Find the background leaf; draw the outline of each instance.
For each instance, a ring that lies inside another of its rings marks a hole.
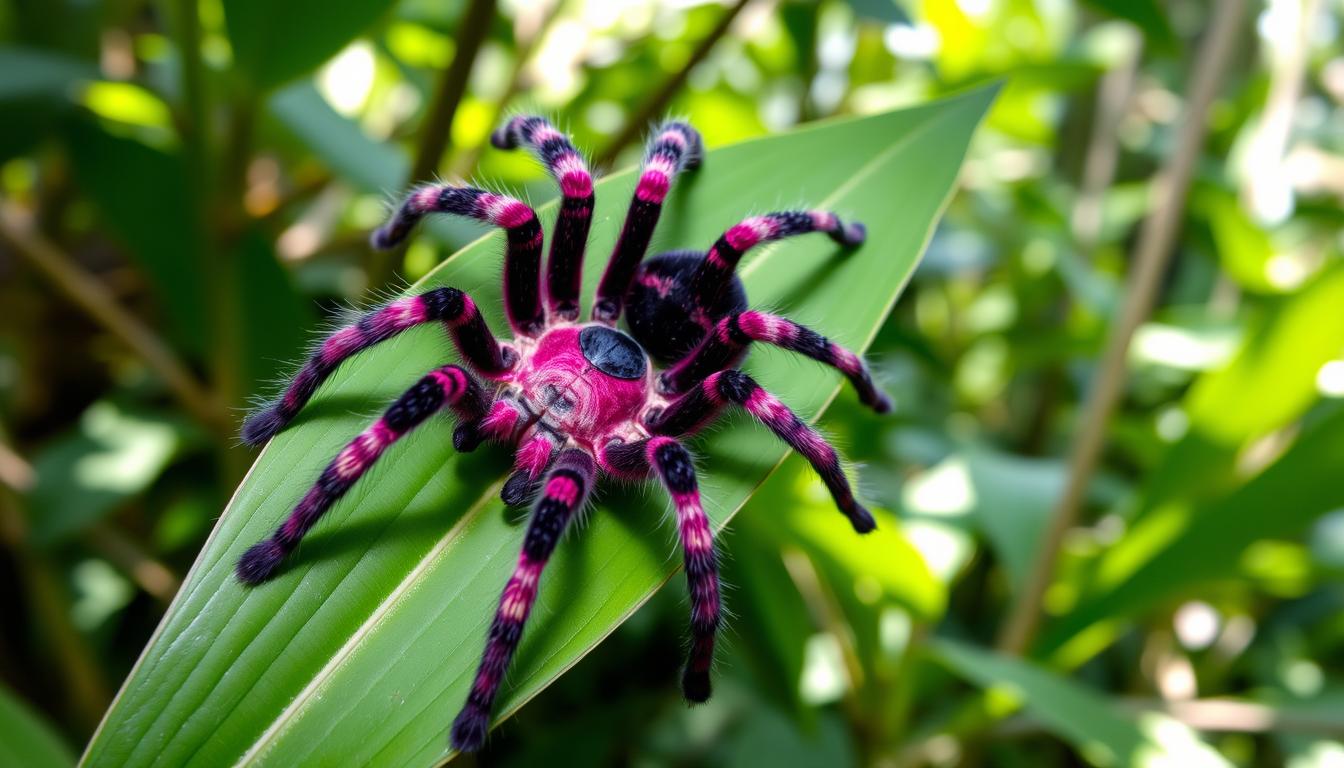
[[[501,449],[453,457],[447,421],[426,426],[394,449],[307,540],[284,575],[258,589],[242,589],[231,572],[241,550],[271,530],[329,459],[374,413],[424,371],[443,361],[448,347],[435,328],[424,328],[362,355],[343,368],[292,427],[269,445],[228,507],[174,603],[86,753],[91,765],[208,764],[248,760],[281,766],[329,761],[424,765],[444,756],[446,728],[469,684],[493,609],[522,536],[521,515],[496,500],[508,457]],[[845,259],[821,238],[803,238],[753,256],[741,270],[755,304],[778,307],[859,349],[866,346],[911,272],[952,186],[971,134],[994,94],[984,88],[933,104],[856,120],[841,121],[712,151],[701,171],[688,175],[671,194],[654,250],[705,245],[745,213],[803,200],[869,222],[870,240]],[[676,571],[660,516],[664,501],[608,494],[555,557],[498,709],[513,712],[595,646]],[[721,526],[780,461],[785,452],[759,429],[736,418],[703,445],[707,507]],[[499,329],[499,237],[493,234],[462,251],[423,282],[453,285],[470,291]],[[838,389],[833,373],[762,353],[749,368],[808,418],[816,416]],[[586,274],[590,292],[614,239],[635,178],[628,171],[601,181]]]
[[[306,0],[278,3],[261,0],[225,0],[224,9],[236,66],[249,78],[255,87],[265,89],[282,83],[312,70],[337,52],[394,5],[390,0],[351,0],[347,2],[329,3]]]
[[[23,704],[5,686],[0,686],[0,765],[28,768],[60,768],[74,765],[75,760],[72,751],[56,734],[51,727]]]

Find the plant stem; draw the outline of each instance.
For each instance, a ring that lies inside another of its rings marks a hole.
[[[1137,240],[1125,301],[1113,326],[1099,369],[1093,379],[1081,425],[1072,451],[1065,488],[1046,525],[1027,581],[1014,604],[996,645],[1004,652],[1020,656],[1029,648],[1039,627],[1045,594],[1053,578],[1061,544],[1075,522],[1089,483],[1105,443],[1107,426],[1123,391],[1128,348],[1134,332],[1151,311],[1161,279],[1166,270],[1185,207],[1185,199],[1206,134],[1208,111],[1232,56],[1245,10],[1245,0],[1226,0],[1213,11],[1213,26],[1200,47],[1192,75],[1187,107],[1172,150],[1153,185],[1152,203]]]
[[[510,104],[524,86],[524,76],[526,68],[536,47],[566,4],[566,0],[558,0],[539,12],[533,8],[520,8],[515,23],[515,57],[506,87],[492,107],[492,116],[488,124],[493,128],[501,124]],[[458,153],[452,164],[451,176],[455,178],[469,178],[475,171],[481,154],[489,138]],[[535,13],[538,17],[534,23],[528,25],[531,29],[524,29],[524,13]]]
[[[700,41],[684,65],[676,72],[648,99],[641,106],[617,136],[601,151],[594,158],[593,165],[598,168],[609,168],[621,151],[634,142],[648,129],[650,123],[662,115],[673,98],[684,85],[692,70],[707,57],[717,43],[726,35],[735,19],[751,0],[738,0],[725,13],[710,33]]]
[[[119,305],[109,290],[96,278],[44,237],[32,229],[28,219],[10,204],[0,204],[0,240],[45,277],[72,302],[139,356],[165,383],[174,396],[197,421],[216,432],[226,432],[230,429],[228,414],[165,342],[136,317]]]
[[[407,186],[432,179],[450,145],[451,131],[456,112],[465,93],[471,72],[496,13],[496,0],[471,0],[455,35],[456,51],[450,64],[441,74],[426,118],[422,125],[417,149]],[[374,293],[392,282],[401,268],[405,253],[404,246],[381,256],[374,256],[369,265],[369,287]]]

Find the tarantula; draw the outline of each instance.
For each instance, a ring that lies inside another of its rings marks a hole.
[[[452,747],[473,752],[483,744],[497,693],[537,593],[540,574],[565,530],[602,473],[624,478],[657,477],[674,503],[691,601],[690,649],[681,684],[686,700],[708,700],[715,635],[722,618],[712,527],[702,507],[692,457],[680,440],[701,430],[729,404],[744,409],[810,462],[855,530],[864,534],[876,526],[872,515],[856,501],[836,453],[826,440],[737,367],[754,341],[782,347],[837,368],[853,383],[863,403],[882,413],[891,407],[857,355],[787,318],[750,309],[735,267],[746,251],[761,243],[808,232],[824,232],[842,246],[857,246],[866,237],[864,228],[824,211],[792,211],[753,216],[729,228],[707,252],[676,251],[643,260],[672,180],[681,172],[700,165],[702,138],[689,124],[665,122],[648,143],[637,187],[587,323],[579,321],[581,268],[594,205],[592,174],[570,140],[540,116],[513,117],[490,138],[500,150],[526,146],[538,156],[563,192],[543,283],[540,271],[543,230],[533,209],[517,199],[469,187],[435,184],[414,189],[391,219],[371,236],[375,248],[387,249],[406,239],[418,221],[431,212],[472,217],[505,229],[504,300],[514,339],[502,343],[493,335],[471,297],[454,287],[441,287],[392,301],[324,339],[277,399],[249,417],[242,430],[246,443],[261,444],[286,426],[343,360],[408,328],[440,322],[457,347],[463,365],[447,364],[428,373],[337,455],[273,535],[248,549],[236,565],[239,580],[254,585],[270,579],[304,536],[394,442],[441,409],[455,413],[454,447],[467,452],[488,439],[517,446],[515,468],[501,490],[504,503],[518,506],[537,493],[515,570],[503,591],[472,688],[450,731]],[[626,308],[629,334],[614,327]],[[658,372],[649,359],[668,365]]]

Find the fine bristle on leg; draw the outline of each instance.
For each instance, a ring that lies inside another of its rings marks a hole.
[[[747,346],[754,342],[766,343],[801,354],[837,369],[851,381],[862,403],[883,414],[891,410],[891,399],[876,386],[867,367],[857,354],[833,342],[809,328],[784,317],[754,310],[732,314],[721,320],[692,353],[662,374],[659,380],[660,387],[667,395],[683,392],[698,384],[711,374],[729,368],[741,359]]]
[[[875,529],[876,523],[870,512],[856,500],[842,467],[837,452],[823,437],[799,418],[793,411],[740,370],[728,370],[712,374],[699,385],[671,403],[649,427],[657,434],[675,437],[697,431],[718,414],[724,405],[731,403],[741,407],[807,460],[822,479],[840,511],[848,518],[857,533],[866,533]]]
[[[685,699],[693,703],[705,702],[711,695],[711,674],[716,636],[722,620],[720,586],[712,525],[703,508],[693,461],[685,447],[670,437],[657,436],[629,443],[610,443],[604,448],[603,457],[606,466],[621,475],[631,475],[653,472],[672,499],[675,507],[691,606],[690,649],[682,675],[682,688]]]
[[[479,749],[484,741],[493,704],[520,639],[528,616],[536,598],[540,575],[573,515],[585,502],[596,478],[596,467],[592,458],[581,450],[569,449],[560,453],[545,480],[542,493],[536,502],[515,569],[501,596],[498,609],[491,626],[481,661],[466,700],[450,731],[451,745],[459,751],[470,752]]]
[[[244,424],[241,437],[247,444],[257,445],[271,438],[294,419],[324,381],[347,359],[406,330],[426,323],[441,322],[446,326],[464,359],[476,369],[490,374],[505,370],[512,364],[504,349],[498,344],[471,298],[457,288],[439,287],[418,295],[395,300],[363,315],[355,322],[331,334],[321,343],[291,380],[279,398],[253,413]]]
[[[274,576],[282,563],[312,527],[369,469],[392,444],[443,407],[451,407],[461,418],[478,419],[482,416],[480,387],[464,369],[452,364],[435,370],[401,395],[387,410],[384,415],[356,437],[328,464],[317,481],[297,504],[289,516],[270,537],[249,548],[239,559],[235,572],[241,582],[252,585],[263,582]]]

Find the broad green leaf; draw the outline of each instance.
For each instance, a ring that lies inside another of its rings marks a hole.
[[[181,419],[104,400],[93,403],[81,416],[77,428],[45,445],[35,456],[36,485],[28,494],[33,540],[46,547],[88,526],[151,485],[190,442],[199,439],[199,434]]]
[[[96,67],[90,63],[65,55],[37,49],[9,46],[0,46],[0,102],[37,97],[52,97],[68,99],[73,97],[72,87],[80,81],[96,79],[98,75]]]
[[[1214,768],[1230,767],[1230,763],[1197,738],[1189,728],[1165,716],[1150,713],[1133,717],[1122,714],[1102,694],[1044,668],[1021,660],[992,653],[958,642],[943,639],[932,642],[934,652],[946,666],[965,679],[996,694],[1006,694],[1005,710],[1021,706],[1048,729],[1073,745],[1078,752],[1094,764],[1104,766],[1175,765]]]
[[[1339,483],[1340,467],[1344,467],[1344,408],[1335,407],[1306,430],[1283,456],[1242,487],[1224,497],[1188,508],[1176,502],[1154,511],[1143,528],[1134,531],[1116,547],[1117,556],[1103,561],[1097,577],[1101,588],[1061,622],[1042,643],[1051,650],[1096,622],[1126,616],[1158,603],[1189,595],[1196,586],[1236,574],[1247,562],[1253,543],[1298,538],[1312,521],[1344,505],[1344,484]]]
[[[521,543],[523,514],[503,507],[497,497],[509,461],[503,448],[453,456],[448,420],[429,424],[398,444],[311,535],[284,573],[261,588],[245,589],[235,582],[232,569],[241,551],[273,529],[329,460],[376,412],[424,372],[453,357],[438,328],[411,331],[349,362],[322,390],[293,427],[271,442],[237,492],[85,755],[90,765],[323,764],[424,765],[446,757],[446,728],[466,694],[498,596]],[[869,242],[851,254],[842,254],[823,238],[800,238],[752,256],[741,270],[754,301],[812,321],[842,342],[862,349],[869,343],[917,261],[955,180],[969,137],[994,95],[988,87],[917,108],[826,124],[710,152],[702,169],[685,177],[671,194],[655,247],[704,247],[741,216],[784,201],[808,201],[869,223]],[[606,494],[555,555],[497,710],[502,717],[514,712],[608,635],[677,571],[660,496]],[[698,446],[708,509],[720,527],[784,457],[785,451],[760,428],[736,418]],[[471,292],[495,328],[503,330],[499,280],[501,237],[495,232],[452,257],[416,288],[449,283]],[[752,372],[808,418],[815,418],[839,389],[834,373],[766,350],[753,357]],[[629,170],[601,181],[585,276],[590,293],[616,237],[636,177]]]
[[[86,116],[67,122],[66,143],[73,159],[72,168],[81,189],[95,202],[99,216],[153,283],[155,297],[163,309],[164,328],[178,346],[196,355],[205,351],[207,330],[206,307],[200,300],[205,290],[205,279],[193,245],[198,242],[200,229],[187,176],[187,169],[181,157],[128,137],[113,135],[94,119]]]
[[[1156,0],[1086,0],[1088,4],[1116,17],[1132,22],[1142,30],[1152,46],[1168,52],[1176,45],[1176,38],[1161,3]]]
[[[392,0],[350,0],[334,3],[299,0],[287,2],[269,2],[265,0],[224,0],[224,11],[235,65],[256,89],[266,89],[299,76],[315,68],[340,50],[393,6]]]
[[[0,765],[30,768],[60,768],[74,765],[74,755],[70,749],[48,724],[22,702],[6,687],[0,685]]]

